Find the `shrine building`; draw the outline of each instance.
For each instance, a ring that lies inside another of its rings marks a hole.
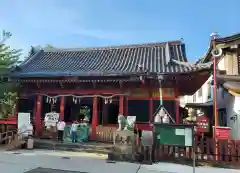
[[[136,125],[139,130],[144,130],[151,129],[150,123],[153,119],[153,116],[159,106],[160,102],[159,88],[162,87],[162,101],[164,107],[172,117],[176,123],[182,123],[182,119],[179,110],[179,96],[195,93],[208,78],[210,73],[209,66],[205,67],[188,65],[186,55],[185,44],[180,41],[168,41],[170,42],[129,45],[72,49],[62,49],[52,48],[38,49],[32,48],[29,57],[23,62],[11,71],[11,80],[20,83],[19,98],[17,109],[18,112],[30,112],[32,117],[36,135],[41,134],[41,128],[45,114],[54,111],[59,113],[61,119],[68,123],[72,123],[73,120],[78,120],[81,113],[81,107],[89,107],[91,132],[90,137],[95,140],[97,132],[96,130],[98,126],[117,126],[117,118],[120,113],[126,116],[136,116]]]

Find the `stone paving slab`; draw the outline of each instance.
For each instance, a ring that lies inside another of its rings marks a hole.
[[[44,168],[38,167],[40,168],[33,169],[29,171],[23,173],[88,173],[86,172],[72,171],[65,170],[53,169],[48,168]]]

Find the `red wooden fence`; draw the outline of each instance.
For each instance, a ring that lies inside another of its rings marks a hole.
[[[199,161],[215,163],[223,163],[227,164],[240,165],[240,141],[228,140],[221,140],[215,141],[215,140],[211,138],[207,138],[203,139],[195,138],[195,142],[194,144],[196,149],[195,152],[196,160]],[[162,145],[160,146],[156,146],[154,149],[154,153],[155,159],[156,161],[171,160],[191,160],[193,157],[192,147],[167,146]]]

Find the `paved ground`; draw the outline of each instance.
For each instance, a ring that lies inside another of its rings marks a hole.
[[[163,163],[159,164],[151,165],[142,165],[130,163],[125,163],[121,162],[115,163],[106,163],[105,158],[107,157],[104,155],[100,155],[85,153],[61,152],[57,152],[46,150],[47,151],[42,150],[28,151],[20,150],[16,152],[0,152],[0,172],[7,173],[65,173],[115,173],[192,173],[192,168],[187,166]],[[240,170],[221,169],[213,168],[202,168],[196,168],[196,173],[236,173]],[[59,170],[69,170],[67,171],[61,171]],[[52,169],[58,169],[56,170],[50,170]],[[75,170],[77,172],[71,172]],[[35,171],[32,170],[35,169]]]

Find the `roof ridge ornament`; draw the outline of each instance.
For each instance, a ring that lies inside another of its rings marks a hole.
[[[176,60],[172,59],[171,61],[179,65],[182,65],[187,67],[196,68],[208,68],[212,65],[212,61],[208,62],[209,63],[204,63],[192,64],[188,62],[183,62]]]
[[[166,59],[166,64],[167,64],[171,61],[170,50],[169,44],[167,41],[165,49]]]

